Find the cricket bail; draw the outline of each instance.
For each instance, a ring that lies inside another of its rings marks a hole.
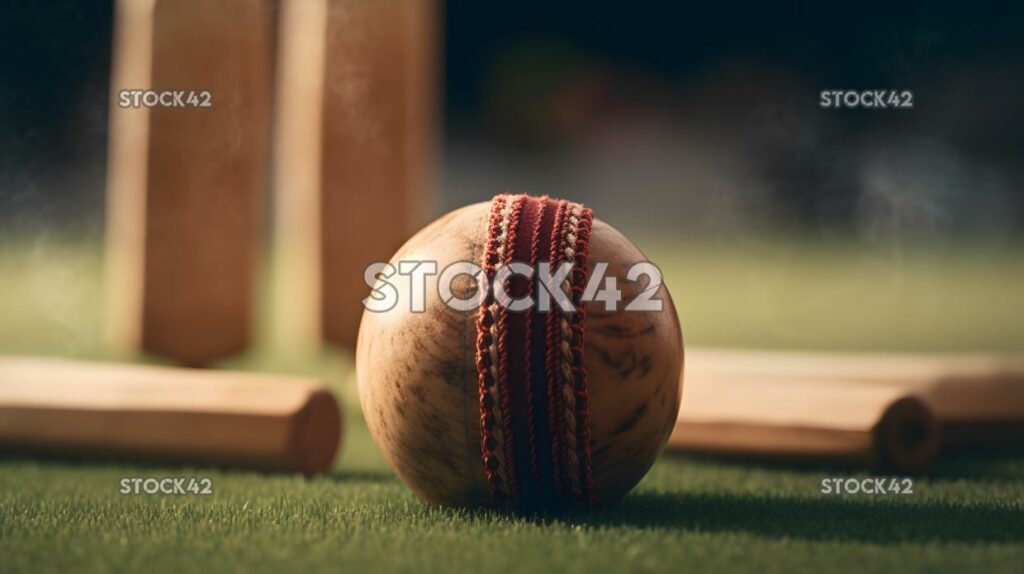
[[[491,286],[497,277],[511,301],[532,300],[525,310],[512,310],[495,296],[495,288],[488,289],[477,319],[476,363],[479,388],[482,463],[492,498],[497,506],[523,511],[549,507],[592,506],[596,503],[592,478],[587,375],[583,360],[586,319],[582,296],[587,280],[588,249],[594,212],[578,203],[548,198],[505,194],[494,197],[490,206],[481,265]],[[566,307],[554,302],[541,309],[536,303],[548,291],[559,290],[570,304]],[[517,262],[533,270],[528,274],[501,269]],[[547,277],[565,278],[547,288],[541,285]],[[539,270],[546,262],[549,275],[539,278]],[[567,269],[567,273],[559,276],[558,269]]]

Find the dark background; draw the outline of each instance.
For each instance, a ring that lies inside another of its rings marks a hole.
[[[579,197],[601,209],[624,208],[625,227],[721,234],[759,231],[931,237],[970,234],[1017,235],[1024,226],[1024,112],[1024,4],[932,3],[918,7],[846,5],[824,11],[796,1],[765,6],[705,2],[674,9],[663,3],[490,3],[448,0],[443,18],[443,140],[439,155],[437,210],[509,190]],[[93,230],[102,223],[112,11],[111,2],[39,3],[0,7],[0,226],[25,230],[54,223]],[[913,90],[914,110],[825,110],[818,107],[819,91],[834,88]]]

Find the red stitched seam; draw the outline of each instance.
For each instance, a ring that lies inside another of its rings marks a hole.
[[[493,297],[492,293],[488,291],[481,306],[477,321],[477,346],[476,363],[478,372],[481,436],[481,447],[482,461],[489,489],[495,501],[499,504],[503,504],[507,497],[505,490],[507,484],[502,483],[499,470],[492,467],[491,460],[493,458],[491,442],[492,434],[490,428],[496,421],[491,407],[487,404],[490,397],[490,387],[498,382],[492,380],[490,373],[491,360],[489,350],[492,342],[490,327],[493,320],[489,310]],[[495,272],[494,259],[505,200],[504,196],[497,196],[492,201],[488,225],[488,235],[486,239],[483,260],[483,268],[488,278],[492,278]]]
[[[535,491],[539,493],[542,489],[538,459],[535,428],[535,409],[533,397],[533,387],[531,361],[531,351],[528,346],[532,341],[532,321],[534,311],[532,307],[527,310],[525,317],[525,339],[527,343],[525,372],[526,376],[525,387],[527,396],[529,440],[532,476],[535,487]],[[544,214],[548,199],[546,195],[532,200],[539,203],[539,209],[531,232],[531,243],[529,259],[529,264],[535,268],[538,262],[539,241]],[[536,281],[530,281],[528,292],[536,299],[539,294],[536,288]]]
[[[508,313],[504,306],[499,306],[498,330],[499,334],[498,345],[499,369],[499,391],[502,403],[501,410],[503,414],[502,421],[504,442],[506,479],[511,504],[515,504],[517,496],[517,487],[516,462],[514,452],[514,440],[512,428],[512,417],[509,386],[507,375]],[[508,199],[513,202],[507,228],[504,255],[502,263],[506,265],[511,262],[513,254],[516,235],[518,231],[518,225],[527,196],[523,195],[517,195]]]
[[[588,389],[587,373],[584,364],[585,308],[580,299],[587,283],[588,273],[589,240],[592,227],[593,213],[589,208],[584,208],[578,222],[576,260],[574,268],[573,285],[574,296],[577,312],[574,317],[575,323],[573,327],[575,338],[574,345],[576,381],[576,406],[579,441],[581,470],[583,475],[583,503],[588,506],[594,506],[596,502],[593,484],[591,458]]]
[[[553,473],[556,495],[564,495],[566,490],[562,474],[562,466],[564,462],[564,429],[563,420],[560,415],[563,407],[558,390],[561,388],[561,371],[559,367],[559,344],[561,340],[559,329],[561,314],[555,301],[549,312],[547,326],[547,345],[546,368],[548,379],[547,391],[552,439]],[[556,272],[563,259],[562,255],[562,230],[568,202],[558,200],[554,217],[550,253],[552,272]]]

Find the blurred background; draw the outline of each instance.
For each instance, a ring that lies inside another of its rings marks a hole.
[[[506,191],[543,193],[580,200],[632,237],[665,272],[689,343],[729,346],[901,350],[1023,351],[1024,219],[1024,5],[963,9],[953,2],[883,9],[816,10],[801,2],[735,6],[712,2],[686,6],[519,2],[505,6],[450,0],[441,7],[440,110],[431,216]],[[113,15],[113,3],[11,3],[2,8],[0,63],[0,352],[48,352],[71,355],[101,355],[102,242]],[[888,89],[913,91],[913,110],[821,109],[818,95],[825,89]]]

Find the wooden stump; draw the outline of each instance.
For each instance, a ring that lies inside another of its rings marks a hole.
[[[192,0],[118,1],[112,88],[108,190],[107,254],[108,272],[108,335],[112,348],[119,353],[145,351],[189,365],[203,365],[246,349],[251,337],[260,203],[269,152],[270,90],[272,67],[272,3],[231,0],[213,3]],[[190,101],[186,106],[123,107],[122,90],[183,90]],[[209,107],[196,106],[208,100]]]

